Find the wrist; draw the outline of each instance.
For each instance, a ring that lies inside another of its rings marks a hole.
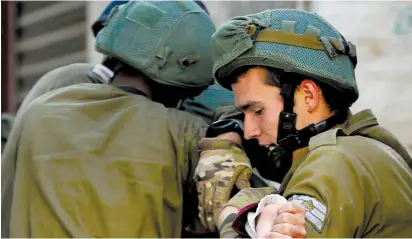
[[[218,219],[216,223],[218,229],[219,228],[220,228],[223,222],[229,215],[233,214],[237,214],[239,211],[236,207],[232,206],[225,206],[221,211],[218,217]]]
[[[216,137],[218,139],[228,140],[240,145],[242,145],[242,140],[240,135],[236,132],[229,132],[221,134]]]

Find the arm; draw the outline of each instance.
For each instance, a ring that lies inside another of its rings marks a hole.
[[[308,233],[308,237],[337,237],[341,238],[356,237],[360,237],[364,215],[364,204],[367,203],[364,194],[364,187],[375,187],[364,179],[370,176],[366,174],[362,175],[358,172],[368,173],[366,171],[356,158],[352,158],[346,154],[330,147],[324,147],[311,152],[307,159],[299,166],[285,190],[284,195],[290,201],[304,205],[306,209],[306,229]]]

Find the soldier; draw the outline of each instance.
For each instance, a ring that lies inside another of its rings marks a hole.
[[[107,25],[97,36],[95,48],[107,56],[108,67],[113,73],[109,84],[79,84],[55,90],[37,97],[22,112],[22,117],[16,123],[16,149],[6,148],[5,160],[2,164],[2,207],[10,210],[2,213],[4,237],[180,237],[183,225],[183,200],[193,184],[193,173],[198,161],[198,141],[208,125],[201,118],[169,107],[175,107],[181,99],[198,94],[213,82],[209,71],[212,67],[210,40],[214,27],[210,17],[193,2],[186,1],[182,2],[133,1],[112,9]],[[13,174],[3,175],[10,170]]]
[[[101,64],[75,63],[52,70],[39,79],[27,95],[19,108],[16,119],[21,118],[21,114],[34,99],[50,91],[76,84],[83,83],[108,84],[115,73],[110,69],[114,63],[113,59],[105,57]],[[231,104],[233,103],[233,94],[229,91],[221,87],[214,84],[201,94],[193,99],[189,97],[180,101],[184,102],[178,105],[178,109],[195,114],[202,117],[208,123],[212,122],[214,110],[217,106]],[[205,230],[198,226],[194,227],[197,223],[192,220],[196,218],[197,202],[197,197],[194,189],[193,195],[186,196],[190,199],[186,201],[185,206],[187,209],[185,215],[185,220],[192,225],[183,231],[194,236]],[[96,22],[91,26],[95,37],[103,27],[103,23],[106,22],[110,12],[114,7],[127,3],[129,1],[112,1],[109,5],[103,12]],[[2,153],[7,140],[10,141],[7,146],[12,148],[8,152],[15,152],[18,143],[19,137],[8,137],[11,129],[11,124],[7,125],[3,124],[2,137]],[[14,179],[14,164],[10,164],[7,168],[7,161],[3,166],[3,177],[6,178]],[[14,118],[8,117],[2,115],[2,123],[12,123]],[[195,1],[200,7],[208,13],[207,9],[201,1]],[[8,215],[8,210],[4,206],[2,216]],[[20,135],[19,129],[14,126],[15,135]],[[8,199],[3,196],[2,204]],[[11,183],[10,181],[5,180],[2,185],[4,186],[6,182]],[[2,220],[5,223],[9,220]],[[8,125],[10,130],[6,130]],[[11,196],[11,193],[5,195]]]
[[[349,42],[332,26],[318,15],[304,11],[289,9],[278,9],[234,18],[223,24],[212,37],[214,60],[213,72],[216,79],[225,88],[233,90],[237,107],[244,113],[244,138],[258,140],[259,144],[270,149],[274,160],[273,175],[278,165],[289,165],[290,169],[282,181],[279,193],[289,201],[304,205],[306,209],[306,230],[309,237],[408,237],[412,235],[412,183],[411,158],[405,149],[392,134],[380,126],[370,109],[352,115],[348,108],[359,98],[354,71],[357,62],[355,46]],[[255,218],[248,218],[247,213],[256,210],[257,199],[250,204],[233,205],[237,198],[245,195],[244,189],[224,206],[214,205],[206,206],[208,201],[199,200],[204,214],[214,219],[207,225],[225,229],[225,225],[232,223],[237,232],[244,236],[256,233],[259,238],[273,229],[273,216],[278,214],[278,208],[265,207],[257,213],[262,213],[255,229]],[[218,192],[218,196],[207,196],[213,202],[225,203],[221,196],[231,189],[222,173],[214,177],[204,177],[212,153],[205,149],[202,153],[197,172],[198,186],[208,183],[209,187],[198,187],[199,194],[208,195]],[[229,121],[215,123],[212,129],[218,133],[231,133],[232,142],[240,142],[239,136],[233,136],[235,132],[243,134]],[[258,204],[267,204],[264,199]]]
[[[178,109],[195,114],[202,117],[210,125],[213,121],[215,110],[219,107],[230,105],[234,105],[234,97],[232,92],[224,88],[217,84],[214,84],[210,86],[199,95],[193,98],[186,98],[178,105]],[[98,33],[103,27],[103,25],[107,18],[111,10],[116,6],[127,3],[129,1],[112,1],[106,8],[99,17],[92,25],[92,31],[96,37]],[[210,15],[208,10],[205,4],[201,1],[193,1],[197,4],[209,15]]]

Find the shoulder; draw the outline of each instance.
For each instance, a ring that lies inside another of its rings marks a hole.
[[[71,64],[59,67],[52,70],[43,75],[39,80],[53,78],[60,76],[67,78],[69,76],[82,76],[93,69],[94,65],[93,64],[85,63],[74,63],[72,64]]]
[[[403,168],[404,161],[400,155],[393,149],[387,145],[374,139],[358,135],[346,135],[341,129],[337,128],[338,129],[333,129],[312,137],[309,143],[309,157],[314,157],[326,160],[333,156],[339,155],[344,160],[338,161],[333,159],[331,163],[354,165],[354,166],[361,167],[361,165],[380,164],[401,164]]]
[[[206,131],[208,125],[205,120],[201,117],[197,115],[187,112],[173,108],[166,108],[162,105],[160,106],[164,109],[163,113],[168,119],[169,117],[169,124],[172,129],[181,130],[184,132],[196,131],[196,133]]]

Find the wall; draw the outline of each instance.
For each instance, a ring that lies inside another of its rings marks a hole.
[[[358,62],[356,73],[360,94],[359,100],[353,105],[352,109],[355,113],[366,108],[372,109],[378,119],[379,123],[387,128],[397,136],[412,151],[412,98],[412,2],[362,2],[358,1],[334,2],[317,1],[312,3],[312,10],[325,18],[341,32],[346,38],[357,46]]]

